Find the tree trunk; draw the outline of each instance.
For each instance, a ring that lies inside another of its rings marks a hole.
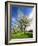
[[[25,31],[26,25],[23,26],[25,26],[24,29],[24,33],[25,35]]]
[[[20,28],[23,33],[22,25],[22,23]]]

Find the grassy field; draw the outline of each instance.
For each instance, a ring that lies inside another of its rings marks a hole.
[[[33,36],[33,34],[28,32],[23,33],[25,32],[18,32],[14,33],[16,32],[11,32],[11,39],[17,39],[28,38],[32,38]]]

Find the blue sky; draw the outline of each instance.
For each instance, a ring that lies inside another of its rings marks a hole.
[[[18,9],[20,9],[21,13],[22,11],[24,15],[28,15],[32,12],[32,8],[30,7],[22,7],[12,6],[11,9],[11,14],[13,17],[17,17],[18,15]]]
[[[23,15],[22,14],[25,16],[30,16],[28,15],[32,12],[32,8],[30,7],[25,7],[15,6],[11,6],[11,13],[12,19],[12,23],[16,23],[16,18],[18,18],[18,14],[21,15],[19,14]],[[19,19],[20,19],[20,18],[19,17]]]

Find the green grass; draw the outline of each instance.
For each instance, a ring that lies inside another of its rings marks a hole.
[[[29,33],[25,32],[26,33],[22,32],[18,32],[14,33],[16,32],[11,32],[11,39],[15,39],[19,38],[17,39],[28,38],[32,38],[33,36],[33,34],[28,32]]]

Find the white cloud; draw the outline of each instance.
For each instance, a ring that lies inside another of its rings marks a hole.
[[[16,21],[15,18],[12,18],[12,21]]]
[[[32,19],[33,15],[33,9],[29,16],[30,19]]]

